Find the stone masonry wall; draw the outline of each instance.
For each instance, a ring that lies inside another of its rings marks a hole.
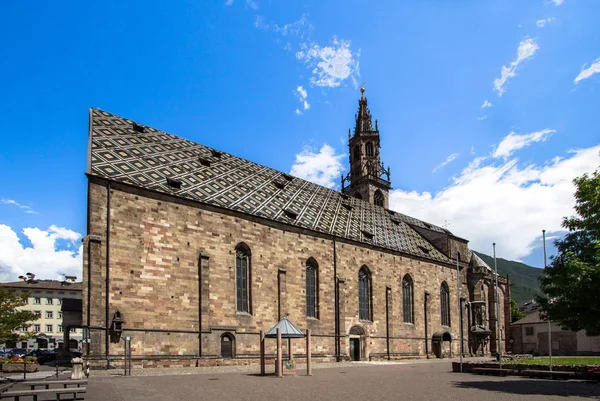
[[[84,245],[90,248],[91,259],[84,259],[83,324],[88,322],[87,307],[89,301],[90,359],[101,360],[106,358],[105,335],[107,325],[105,303],[106,265],[106,245],[110,240],[109,297],[109,326],[115,311],[121,311],[125,321],[123,336],[132,336],[132,353],[136,359],[218,358],[220,354],[220,337],[225,333],[234,334],[236,358],[257,358],[259,353],[259,331],[271,328],[283,314],[302,330],[311,329],[313,336],[313,355],[331,359],[335,355],[334,245],[337,253],[337,275],[344,283],[340,285],[341,355],[349,359],[349,333],[352,326],[360,326],[366,333],[362,339],[366,358],[387,358],[386,323],[386,288],[390,287],[389,324],[390,357],[425,357],[425,292],[430,294],[427,307],[429,343],[434,332],[447,330],[455,341],[459,336],[455,268],[341,240],[335,240],[305,230],[192,203],[168,196],[114,184],[110,194],[110,237],[106,235],[107,207],[107,189],[104,182],[91,177],[89,189],[90,233]],[[243,242],[251,249],[251,313],[236,313],[235,246]],[[319,319],[307,318],[305,311],[305,264],[310,256],[318,262]],[[361,321],[358,317],[358,271],[365,264],[372,272],[373,321]],[[414,324],[403,323],[401,283],[405,274],[410,274],[414,283]],[[443,281],[447,282],[450,292],[451,327],[442,327],[440,319],[440,287]],[[113,359],[123,355],[123,342],[113,338],[108,353]],[[295,353],[305,354],[304,340],[295,340],[292,345]],[[266,354],[275,354],[275,340],[266,340]],[[469,298],[464,284],[461,289],[463,298]],[[453,342],[453,355],[458,351],[458,340]],[[88,301],[87,280],[92,283]],[[465,313],[464,328],[466,337],[467,318]]]

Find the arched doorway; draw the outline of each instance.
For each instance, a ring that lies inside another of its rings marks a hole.
[[[234,338],[232,334],[228,333],[224,333],[221,337],[221,357],[225,359],[232,359],[234,355]]]
[[[48,340],[45,338],[37,338],[36,340],[38,347],[38,349],[47,349],[48,347]]]
[[[364,329],[360,326],[354,326],[350,329],[349,336],[349,353],[351,361],[360,361],[365,356],[365,352],[362,348],[366,346],[366,342],[364,340],[365,334]]]
[[[432,337],[432,350],[438,359],[439,358],[452,357],[452,349],[451,347],[452,343],[452,339],[451,334],[447,331],[440,331],[434,333]]]

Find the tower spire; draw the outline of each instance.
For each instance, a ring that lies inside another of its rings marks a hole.
[[[342,191],[356,197],[379,206],[388,207],[388,197],[391,187],[389,167],[386,169],[380,158],[380,139],[377,119],[373,130],[372,117],[368,105],[363,82],[360,89],[361,95],[358,101],[359,110],[355,117],[354,135],[349,137],[349,151],[350,171],[346,177],[342,177]]]
[[[359,108],[358,113],[356,117],[356,123],[354,133],[355,135],[359,135],[362,133],[367,133],[373,131],[372,126],[372,119],[370,111],[368,108],[368,101],[365,95],[365,89],[363,85],[360,90],[361,92],[361,97],[359,100]]]

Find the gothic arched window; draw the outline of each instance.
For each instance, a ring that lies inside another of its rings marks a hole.
[[[315,259],[311,257],[307,260],[306,265],[306,313],[307,317],[319,318],[318,317],[318,265]]]
[[[384,207],[384,197],[383,193],[379,190],[376,190],[374,196],[374,204],[380,206]]]
[[[359,159],[360,159],[361,154],[360,145],[356,145],[354,148],[354,157],[355,161]]]
[[[444,326],[450,326],[450,299],[448,285],[444,281],[441,286],[440,292],[441,312],[441,324]]]
[[[359,307],[359,320],[372,320],[372,287],[371,274],[367,266],[363,266],[359,271],[358,277]]]
[[[407,274],[403,277],[402,286],[402,296],[403,318],[403,322],[408,323],[414,323],[414,308],[413,297],[414,291],[412,278]]]
[[[373,144],[370,142],[369,142],[366,144],[365,151],[367,157],[371,157],[374,155],[374,151]]]
[[[251,313],[251,254],[250,249],[245,243],[241,243],[236,246],[236,288],[237,310],[239,312]]]

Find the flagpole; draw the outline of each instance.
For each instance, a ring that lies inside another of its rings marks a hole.
[[[548,341],[549,363],[549,370],[552,371],[552,358],[551,327],[551,323],[549,318],[549,316],[547,320],[548,322]],[[544,262],[544,268],[545,270],[547,266],[546,251],[545,229],[542,230],[543,238],[543,242]]]
[[[496,252],[495,248],[496,244],[493,242],[493,251],[495,271],[495,289],[496,311],[496,315],[498,344],[499,366],[502,370],[502,339],[501,328],[500,311],[498,295],[498,272],[497,267]]]
[[[460,372],[463,373],[463,337],[462,328],[461,305],[461,284],[459,266],[459,255],[457,252],[456,259],[457,283],[458,292],[457,290],[458,298],[457,302],[458,304],[458,316],[460,344],[459,350],[460,358]]]

